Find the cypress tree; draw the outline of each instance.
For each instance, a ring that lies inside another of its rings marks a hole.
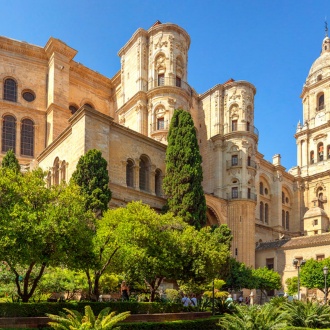
[[[2,161],[1,166],[7,168],[9,168],[17,173],[20,172],[20,166],[18,161],[13,150],[12,151],[11,149],[7,151]]]
[[[166,153],[166,174],[163,184],[163,189],[168,198],[167,202],[168,210],[177,216],[181,216],[185,221],[199,229],[206,223],[206,202],[204,192],[202,186],[203,175],[201,166],[202,160],[199,150],[194,124],[191,116],[188,112],[181,109],[176,109],[172,118],[168,136],[168,145]]]
[[[108,209],[108,204],[111,198],[111,192],[109,188],[109,177],[107,167],[107,161],[102,156],[101,150],[91,149],[85,155],[81,156],[78,162],[76,170],[72,175],[72,180],[82,188],[82,190],[86,196],[86,210],[91,210],[98,215],[102,215],[103,212]]]

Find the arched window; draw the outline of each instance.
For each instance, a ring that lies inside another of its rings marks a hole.
[[[285,223],[285,227],[288,231],[289,229],[289,213],[290,212],[286,211]]]
[[[318,161],[323,161],[324,155],[324,150],[323,143],[319,143],[318,146]]]
[[[155,192],[156,196],[161,196],[162,194],[162,174],[160,170],[158,168],[155,173]]]
[[[93,105],[89,103],[86,103],[83,105],[92,109],[94,109],[94,106]]]
[[[263,202],[260,202],[260,221],[264,221],[264,206]]]
[[[65,181],[66,179],[66,163],[64,159],[61,164],[60,172],[61,174],[61,181]]]
[[[17,102],[17,85],[15,81],[15,80],[9,78],[5,80],[4,85],[4,100],[15,102]]]
[[[317,108],[318,112],[319,110],[323,110],[325,108],[324,99],[324,95],[323,93],[318,96],[318,101],[317,105],[318,104]]]
[[[26,156],[33,156],[34,154],[34,124],[32,120],[28,119],[24,119],[23,121],[22,119],[21,132],[21,155]]]
[[[59,158],[57,157],[54,162],[53,168],[54,178],[54,185],[58,185],[59,183]]]
[[[143,155],[140,159],[139,179],[139,186],[140,190],[147,191],[149,190],[149,163],[148,159],[144,156]]]
[[[282,210],[282,226],[285,230],[285,212],[286,211]]]
[[[259,185],[259,192],[262,196],[264,193],[263,182],[260,182]]]
[[[313,164],[314,164],[314,151],[311,151],[310,154],[310,163]]]
[[[126,164],[126,183],[128,187],[134,187],[134,163],[133,161],[129,159]]]
[[[72,104],[72,105],[69,106],[69,109],[72,115],[78,110],[78,107],[77,106]]]
[[[283,191],[282,194],[282,204],[285,204],[285,195]]]
[[[265,203],[265,223],[268,223],[269,221],[269,207],[267,203]]]
[[[2,152],[6,152],[9,150],[13,150],[14,153],[16,153],[16,119],[12,116],[8,115],[3,118],[2,143]]]
[[[51,186],[51,172],[49,171],[47,175],[47,188],[50,188]]]
[[[327,148],[327,159],[330,159],[330,145],[328,145]]]

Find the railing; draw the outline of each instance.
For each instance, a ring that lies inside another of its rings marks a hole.
[[[257,163],[255,161],[251,160],[247,162],[247,166],[250,167],[255,168],[253,169],[257,169]]]
[[[241,167],[242,165],[242,159],[240,158],[241,159],[236,159],[228,160],[227,162],[227,166],[226,168],[228,169],[232,167]]]
[[[249,192],[251,193],[246,192],[244,195],[242,191],[236,191],[238,192],[227,193],[227,200],[243,199],[254,200],[252,201],[257,201],[257,195],[254,193]]]
[[[175,77],[162,77],[164,78],[156,79],[150,79],[143,87],[143,91],[147,92],[148,91],[155,88],[159,87],[168,86],[172,86],[184,89],[189,95],[192,95],[192,89],[187,82],[180,80]]]
[[[257,128],[256,127],[249,124],[240,124],[230,125],[232,126],[218,124],[215,126],[219,126],[215,129],[215,132],[218,134],[224,135],[225,134],[237,132],[249,132],[258,136],[259,136],[259,132]]]
[[[326,105],[322,104],[323,105],[320,105],[316,107],[316,111],[326,110]]]
[[[166,120],[162,122],[158,122],[152,123],[150,125],[150,132],[152,133],[160,131],[168,130],[169,128],[169,124],[168,120]]]

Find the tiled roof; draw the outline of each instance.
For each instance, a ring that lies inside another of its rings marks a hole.
[[[324,233],[326,234],[322,234],[310,236],[305,236],[293,238],[285,244],[282,248],[285,249],[289,249],[302,247],[327,245],[330,247],[330,233]]]
[[[261,250],[272,249],[278,248],[280,247],[289,241],[291,239],[280,239],[282,240],[277,240],[268,242],[264,242],[258,243],[257,247],[256,248],[257,251]]]

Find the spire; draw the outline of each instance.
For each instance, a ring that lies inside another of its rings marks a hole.
[[[325,37],[328,37],[328,29],[327,22],[327,18],[325,18]]]

